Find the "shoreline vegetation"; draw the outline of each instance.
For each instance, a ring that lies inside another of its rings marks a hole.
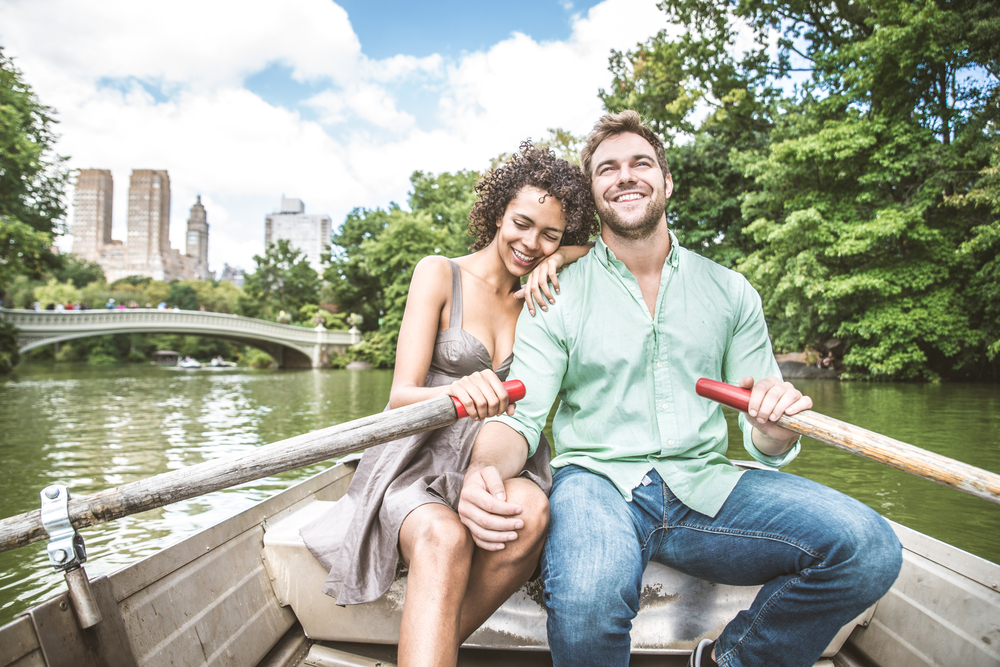
[[[610,86],[597,92],[607,112],[636,109],[662,137],[677,190],[667,204],[668,222],[682,245],[744,275],[760,293],[775,352],[786,355],[787,372],[830,375],[853,380],[935,382],[943,380],[996,382],[1000,377],[1000,68],[996,48],[1000,32],[990,4],[860,0],[847,7],[747,1],[736,6],[700,0],[680,0],[660,6],[670,27],[628,50],[609,53]],[[391,369],[413,266],[426,255],[462,256],[469,251],[468,217],[480,171],[413,172],[407,203],[351,211],[335,232],[318,268],[284,240],[266,248],[240,289],[231,283],[204,281],[159,282],[136,275],[107,284],[100,266],[52,251],[52,240],[65,232],[66,201],[74,173],[56,150],[56,111],[42,104],[13,62],[0,48],[0,107],[9,121],[0,124],[0,301],[9,307],[127,304],[166,304],[334,329],[358,327],[364,340],[333,363],[339,368],[356,361]],[[75,340],[56,352],[29,353],[102,364],[144,359],[155,336]],[[252,355],[257,363],[266,363],[258,353],[231,348],[227,342],[185,339],[163,347],[196,357]],[[535,143],[576,161],[583,138],[559,128]],[[19,361],[13,332],[0,327],[0,373]],[[734,40],[747,46],[741,53],[730,48]]]

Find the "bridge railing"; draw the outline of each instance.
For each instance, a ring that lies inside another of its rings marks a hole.
[[[41,311],[0,308],[0,320],[14,324],[24,333],[37,334],[56,334],[75,330],[118,329],[126,330],[137,325],[145,329],[160,323],[168,328],[181,327],[194,327],[207,330],[219,330],[239,334],[254,334],[263,335],[267,338],[308,345],[351,345],[360,341],[360,334],[356,331],[329,330],[322,327],[308,328],[224,313],[193,311],[153,309],[128,309]]]

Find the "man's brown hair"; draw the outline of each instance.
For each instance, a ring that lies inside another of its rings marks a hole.
[[[665,155],[664,145],[656,133],[644,124],[639,114],[633,110],[626,110],[618,113],[605,115],[596,124],[587,139],[580,155],[584,173],[588,180],[593,180],[592,165],[592,159],[599,145],[606,139],[628,133],[633,133],[642,137],[653,147],[656,159],[666,179],[671,174]]]

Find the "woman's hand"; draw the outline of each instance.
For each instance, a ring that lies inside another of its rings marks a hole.
[[[531,316],[535,315],[535,303],[543,310],[547,310],[548,304],[555,303],[554,295],[559,292],[558,270],[567,263],[562,247],[551,255],[543,259],[528,275],[525,283],[520,290],[514,293],[515,298],[524,298]]]
[[[458,399],[463,405],[470,418],[477,421],[504,413],[514,415],[514,404],[508,404],[508,394],[501,381],[492,370],[484,370],[475,372],[456,381],[449,385],[446,394]]]

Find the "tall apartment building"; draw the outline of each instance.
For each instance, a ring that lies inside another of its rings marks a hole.
[[[321,254],[328,251],[332,232],[330,216],[324,214],[316,215],[306,215],[304,203],[300,200],[282,197],[281,209],[265,217],[265,247],[281,239],[287,239],[292,247],[302,251],[312,267],[319,272],[321,268]]]
[[[103,246],[111,243],[112,228],[113,181],[110,170],[90,169],[82,169],[78,175],[74,199],[74,219],[71,231],[74,238],[73,251],[77,256],[92,262],[99,262]]]
[[[204,207],[201,202],[200,195],[198,195],[196,203],[192,206],[187,224],[186,249],[185,255],[194,259],[194,270],[196,279],[207,280],[213,279],[214,275],[208,271],[208,240],[209,226],[207,222],[207,215]]]
[[[207,217],[199,197],[188,223],[188,250],[197,247],[196,256],[182,255],[179,251],[170,247],[169,236],[170,205],[171,201],[169,176],[165,170],[133,170],[130,181],[128,204],[127,235],[126,242],[111,239],[113,181],[109,170],[86,169],[81,171],[76,184],[74,197],[73,252],[78,256],[101,265],[109,282],[133,275],[148,276],[156,280],[168,281],[176,279],[214,279],[214,274],[208,271],[207,259],[208,229]],[[192,247],[192,230],[195,242]]]
[[[170,183],[167,171],[140,169],[132,171],[129,188],[126,249],[127,275],[149,275],[157,280],[172,280],[175,276],[168,277],[169,228],[170,212]]]

